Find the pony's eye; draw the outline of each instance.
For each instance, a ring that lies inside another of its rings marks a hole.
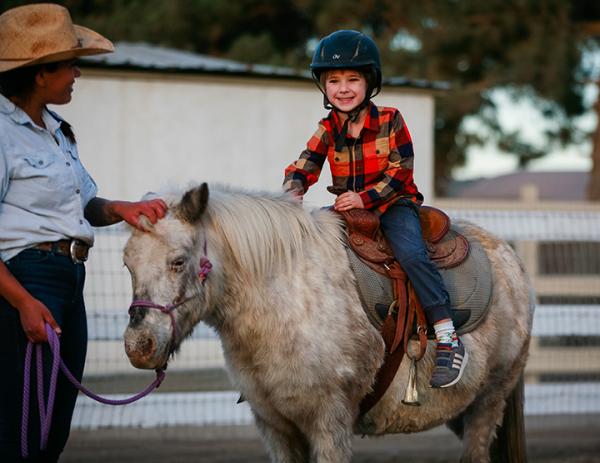
[[[177,258],[179,259],[174,259],[170,264],[171,269],[175,271],[181,271],[185,263],[185,259],[181,258]]]

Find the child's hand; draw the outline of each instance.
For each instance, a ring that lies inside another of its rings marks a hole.
[[[336,198],[334,205],[334,209],[337,211],[345,211],[353,209],[364,209],[364,204],[359,194],[353,191],[348,191],[343,193]]]

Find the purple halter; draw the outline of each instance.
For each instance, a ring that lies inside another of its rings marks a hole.
[[[177,308],[195,297],[197,295],[193,295],[176,303],[172,303],[165,305],[158,304],[152,301],[146,300],[133,300],[128,311],[131,316],[132,310],[137,307],[151,308],[159,310],[169,316],[171,320],[172,332],[171,347],[178,336],[177,326],[173,312]],[[206,240],[204,246],[204,254],[200,260],[200,269],[198,273],[198,277],[203,285],[212,269],[212,265],[210,261],[206,256]]]

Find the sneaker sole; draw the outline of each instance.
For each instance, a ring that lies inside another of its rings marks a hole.
[[[458,376],[451,382],[447,384],[438,387],[441,388],[446,388],[452,386],[460,381],[461,378],[465,368],[468,361],[468,353],[465,348],[465,352],[464,356]]]

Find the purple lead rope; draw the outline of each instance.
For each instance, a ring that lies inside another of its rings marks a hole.
[[[46,405],[43,396],[44,392],[42,354],[42,344],[36,344],[37,386],[37,392],[39,407],[41,432],[40,437],[40,449],[45,451],[51,425],[58,373],[59,368],[71,383],[80,391],[87,396],[101,403],[109,405],[124,405],[132,403],[147,395],[161,384],[165,376],[164,369],[156,370],[156,379],[145,389],[139,393],[129,398],[118,400],[107,399],[99,396],[84,387],[73,375],[68,369],[60,357],[60,342],[57,334],[46,324],[48,340],[53,359],[48,398]],[[28,458],[28,441],[27,434],[29,419],[30,382],[33,344],[29,341],[26,351],[24,373],[24,383],[22,417],[21,436],[21,451],[23,458]]]

